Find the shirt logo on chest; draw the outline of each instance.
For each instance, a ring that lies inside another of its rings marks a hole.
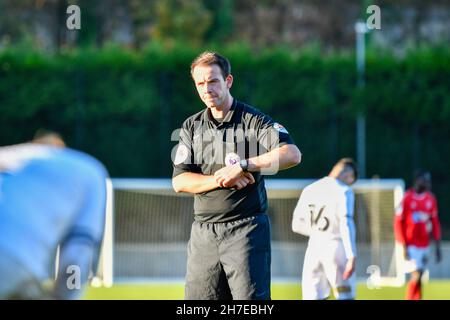
[[[426,223],[429,219],[430,218],[428,214],[424,212],[418,211],[416,211],[412,213],[412,219],[414,223]]]

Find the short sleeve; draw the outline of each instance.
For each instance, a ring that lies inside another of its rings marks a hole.
[[[287,144],[295,144],[293,140],[285,127],[281,124],[275,121],[270,117],[264,114],[259,120],[257,132],[257,136],[258,142],[265,152],[268,152],[272,150],[280,147]]]
[[[190,125],[189,126],[189,121],[185,121],[182,127],[179,131],[179,135],[178,144],[174,148],[171,155],[173,167],[173,172],[172,177],[175,177],[185,172],[200,172],[199,168],[194,162],[194,155],[192,141],[192,129]]]

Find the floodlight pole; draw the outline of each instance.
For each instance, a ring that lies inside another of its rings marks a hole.
[[[367,27],[365,22],[360,20],[355,23],[356,41],[356,53],[357,75],[357,88],[364,88],[365,84],[365,35],[368,31]],[[360,178],[366,178],[366,118],[363,110],[358,115],[356,121],[356,143],[357,151],[356,149],[359,175]]]

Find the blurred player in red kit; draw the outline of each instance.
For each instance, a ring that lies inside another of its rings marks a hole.
[[[396,213],[394,225],[396,240],[403,245],[405,259],[409,261],[410,267],[406,272],[411,272],[411,276],[407,285],[406,300],[419,300],[423,297],[421,288],[422,276],[427,264],[431,237],[435,240],[436,246],[435,245],[436,262],[439,263],[441,259],[440,239],[441,237],[440,225],[438,217],[438,210],[437,201],[431,190],[431,174],[427,171],[417,170],[414,175],[413,187],[406,191],[402,202]]]

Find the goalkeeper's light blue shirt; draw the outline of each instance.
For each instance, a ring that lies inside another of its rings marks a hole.
[[[107,172],[101,163],[87,154],[70,149],[33,144],[24,144],[0,148],[0,258],[9,257],[22,265],[39,280],[45,280],[54,277],[56,247],[61,243],[81,242],[89,244],[89,262],[96,260],[103,235],[105,214],[106,192],[105,180],[107,176]],[[72,249],[71,257],[65,254],[63,263],[77,263],[83,257],[77,257]],[[4,275],[0,275],[0,281],[7,281]]]

